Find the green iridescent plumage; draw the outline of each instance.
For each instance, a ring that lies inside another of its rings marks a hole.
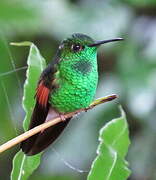
[[[51,96],[51,102],[52,106],[56,108],[59,112],[71,112],[77,109],[88,107],[88,106],[92,101],[95,94],[97,85],[98,77],[97,67],[96,52],[93,52],[90,56],[77,59],[76,56],[74,59],[60,62],[59,66],[58,67],[59,75],[58,79],[59,87],[55,90],[54,91]]]
[[[69,39],[63,42],[60,46],[60,60],[56,67],[58,71],[57,73],[56,80],[58,87],[52,92],[50,101],[51,101],[52,106],[58,110],[60,112],[71,112],[77,109],[88,107],[88,106],[93,100],[96,90],[98,80],[97,61],[97,48],[95,47],[88,47],[87,45],[94,42],[91,38],[84,36],[85,37],[74,36],[73,39]],[[76,44],[80,44],[80,46],[83,46],[82,50],[81,50],[77,52],[73,52],[73,50],[71,47],[73,43]]]
[[[22,142],[21,147],[24,153],[28,155],[35,155],[43,150],[56,140],[63,130],[67,125],[71,118],[69,118],[64,121],[64,113],[71,112],[83,108],[87,108],[93,101],[97,86],[98,81],[97,58],[97,48],[102,44],[109,42],[121,40],[120,38],[103,41],[95,41],[87,35],[81,34],[73,34],[72,36],[63,41],[60,45],[56,55],[54,59],[42,73],[39,80],[37,87],[36,94],[36,103],[32,115],[30,124],[29,129],[31,129],[38,125],[48,121],[52,120],[57,117],[60,116],[63,121],[33,136]]]

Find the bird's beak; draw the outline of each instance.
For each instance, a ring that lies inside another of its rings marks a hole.
[[[98,46],[102,44],[116,41],[121,41],[125,39],[122,38],[116,38],[114,39],[106,40],[98,41],[94,41],[96,42],[87,46],[92,47]]]

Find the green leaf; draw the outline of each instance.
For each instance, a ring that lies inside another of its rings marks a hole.
[[[128,127],[124,111],[121,109],[122,116],[109,122],[101,129],[100,134],[99,141],[100,139],[100,144],[97,150],[98,155],[94,161],[93,161],[91,169],[88,176],[88,180],[96,180],[94,179],[103,180],[126,180],[130,174],[130,170],[127,168],[128,164],[128,162],[124,159],[127,153],[130,142],[129,138],[129,134]]]
[[[35,102],[34,98],[35,92],[37,85],[37,83],[39,79],[41,72],[45,69],[46,65],[46,63],[44,59],[41,55],[39,51],[35,45],[33,43],[30,47],[30,51],[27,62],[28,66],[27,72],[26,75],[27,78],[24,85],[24,90],[23,103],[23,107],[26,113],[26,115],[23,126],[25,131],[27,130],[30,122],[30,119]],[[22,46],[24,46],[24,44],[25,43],[26,46],[28,45],[28,42],[24,42],[24,43],[21,43]]]
[[[13,168],[12,172],[11,177],[12,180],[27,180],[28,178],[39,165],[40,163],[40,155],[36,155],[32,157],[33,156],[28,156],[24,155],[22,151],[19,151],[15,156],[13,160]]]
[[[29,42],[23,42],[21,43],[12,43],[13,45],[24,46],[30,46],[30,50],[27,62],[28,66],[28,68],[26,74],[26,80],[24,86],[23,106],[24,110],[25,110],[26,114],[23,124],[23,125],[25,132],[28,128],[30,121],[30,119],[35,102],[34,98],[36,86],[41,73],[45,67],[46,65],[46,63],[44,59],[39,52],[39,51],[35,45],[33,43]],[[11,180],[26,180],[39,165],[40,163],[40,158],[41,154],[40,154],[33,156],[27,156],[21,151],[19,151],[15,156],[13,162],[13,169],[11,175]]]

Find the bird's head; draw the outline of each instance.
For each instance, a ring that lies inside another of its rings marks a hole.
[[[97,52],[98,47],[103,44],[115,41],[120,41],[124,39],[120,38],[117,38],[108,40],[96,41],[94,40],[90,37],[84,34],[77,33],[72,35],[68,38],[64,40],[63,40],[59,47],[59,53],[61,57],[61,60],[63,57],[63,60],[82,59],[90,58],[95,56]]]
[[[90,37],[86,35],[78,33],[74,34],[70,37],[62,41],[62,42],[59,47],[56,58],[57,62],[58,62],[57,65],[61,74],[67,78],[68,75],[70,79],[71,77],[71,73],[77,73],[77,72],[82,75],[86,75],[91,72],[97,71],[97,50],[102,44],[110,42],[123,40],[122,38],[110,39],[111,40],[96,41],[94,40]]]

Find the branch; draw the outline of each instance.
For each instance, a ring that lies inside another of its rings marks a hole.
[[[4,144],[0,146],[0,153],[1,153],[9,149],[19,143],[23,141],[45,129],[50,127],[62,121],[60,117],[53,119],[47,122],[35,127],[36,128],[31,129],[20,135],[10,140]],[[84,111],[86,111],[93,108],[98,105],[106,102],[114,100],[114,99],[118,97],[115,95],[112,95],[108,96],[97,99],[91,103],[89,107],[84,109],[80,109],[76,111],[69,113],[68,113],[64,115],[65,119],[73,117],[74,115]]]

